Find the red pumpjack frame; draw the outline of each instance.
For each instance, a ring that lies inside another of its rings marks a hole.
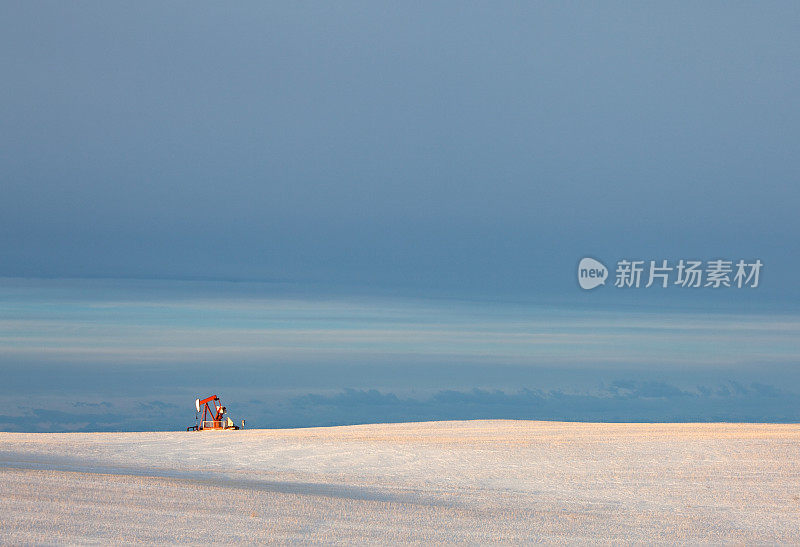
[[[226,411],[226,407],[222,406],[221,402],[217,395],[212,395],[202,400],[196,399],[196,409],[199,414],[202,407],[202,419],[197,425],[188,427],[186,431],[193,430],[210,430],[239,429],[236,426],[226,427],[223,421],[223,416]],[[213,408],[209,405],[213,403]]]

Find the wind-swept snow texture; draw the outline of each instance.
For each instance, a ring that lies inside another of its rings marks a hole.
[[[368,543],[413,542],[591,542],[604,541],[667,542],[800,542],[800,424],[607,424],[491,420],[484,421],[387,424],[306,429],[211,432],[97,433],[0,433],[0,543],[37,542],[335,542]]]

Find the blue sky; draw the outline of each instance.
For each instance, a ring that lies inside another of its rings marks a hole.
[[[696,393],[697,385],[758,382],[796,392],[799,238],[800,121],[799,8],[796,3],[540,4],[239,3],[230,5],[208,3],[4,2],[0,7],[0,294],[0,368],[23,396],[58,388],[65,370],[79,378],[85,402],[111,401],[137,366],[164,374],[175,394],[190,363],[239,371],[271,370],[258,389],[287,377],[298,391],[378,388],[402,398],[417,381],[431,391],[485,389],[603,390],[618,381],[659,382]],[[618,259],[761,259],[766,267],[758,290],[657,290],[580,292],[574,266],[587,254],[613,265]],[[659,411],[618,406],[620,416],[679,416],[665,396]],[[781,419],[790,403],[784,402],[747,416]],[[702,400],[700,418],[734,416]],[[456,387],[442,371],[471,366]],[[367,411],[352,411],[337,420],[364,421]],[[178,405],[181,396],[162,393],[160,401]],[[298,367],[320,367],[326,374],[297,373]],[[165,388],[155,375],[142,389]],[[528,408],[516,398],[509,408]]]

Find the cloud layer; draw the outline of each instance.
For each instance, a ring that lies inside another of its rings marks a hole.
[[[702,385],[687,389],[661,381],[618,380],[600,389],[588,392],[530,389],[511,391],[495,389],[439,390],[427,395],[406,395],[375,389],[349,389],[236,400],[225,399],[235,421],[246,419],[248,428],[304,427],[413,421],[489,419],[496,418],[534,420],[627,422],[680,422],[713,421],[742,422],[800,422],[800,395],[770,385],[754,382],[748,385],[730,381],[714,385]],[[180,430],[193,424],[193,410],[185,397],[169,401],[121,399],[117,402],[57,401],[44,408],[20,402],[14,415],[0,415],[0,431],[101,431]]]

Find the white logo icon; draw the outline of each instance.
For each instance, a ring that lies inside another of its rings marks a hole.
[[[595,259],[586,257],[581,260],[578,267],[578,281],[582,289],[589,290],[601,285],[605,284],[605,281],[608,276],[608,270],[606,266]]]

